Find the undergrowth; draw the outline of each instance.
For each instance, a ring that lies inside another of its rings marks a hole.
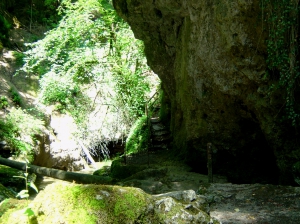
[[[292,125],[296,127],[299,123],[300,113],[299,101],[296,100],[299,96],[299,78],[300,74],[299,57],[299,11],[299,0],[262,0],[261,5],[263,14],[263,18],[267,25],[268,37],[267,42],[267,63],[269,71],[269,77],[278,80],[270,88],[270,94],[277,90],[283,90],[285,102],[284,105],[285,110],[282,119],[291,121]]]
[[[34,136],[39,133],[43,125],[43,121],[31,115],[24,110],[20,108],[12,108],[9,113],[4,120],[0,120],[0,140],[5,140],[16,155],[22,154],[27,156],[29,160],[32,160],[34,152],[33,151],[34,143],[35,141]]]

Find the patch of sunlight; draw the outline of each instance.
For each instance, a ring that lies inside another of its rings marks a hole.
[[[232,211],[214,211],[210,213],[210,215],[218,220],[235,220],[239,222],[237,223],[251,223],[255,222],[257,218],[256,218],[254,214],[249,213],[245,212],[241,212],[241,209],[236,208]]]

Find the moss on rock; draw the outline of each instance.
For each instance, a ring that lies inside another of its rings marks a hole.
[[[126,142],[126,152],[129,153],[136,153],[145,150],[148,146],[148,144],[150,136],[150,131],[148,123],[147,125],[148,119],[147,121],[147,116],[142,116],[142,117],[138,119],[131,129],[127,139]]]
[[[143,218],[148,211],[147,208],[151,197],[139,189],[131,188],[97,185],[83,185],[63,183],[49,185],[43,192],[41,192],[30,206],[35,214],[35,218],[39,224],[47,223],[130,223],[135,223],[135,221],[143,219]],[[4,215],[5,223],[17,223],[11,219],[16,219],[12,212]],[[19,223],[25,223],[21,220],[15,220]],[[19,212],[20,208],[13,212]]]
[[[129,177],[134,174],[147,168],[147,166],[133,165],[127,165],[123,164],[123,162],[119,159],[117,159],[113,161],[111,167],[111,177],[118,179],[124,179]]]
[[[28,203],[26,200],[20,200],[12,198],[9,198],[1,202],[0,207],[0,218],[1,216],[0,223],[2,224],[6,224],[8,223],[13,224],[30,223],[30,220],[29,220],[27,215],[25,214],[24,213],[24,209],[27,207]]]
[[[137,188],[102,185],[81,185],[73,183],[62,182],[49,185],[42,191],[38,195],[28,206],[26,203],[22,205],[14,206],[7,210],[1,218],[1,223],[19,224],[28,223],[37,223],[41,224],[58,223],[78,223],[87,224],[100,223],[113,224],[117,223],[122,224],[141,223],[207,223],[211,220],[208,214],[195,206],[193,209],[186,209],[187,204],[176,200],[170,197],[154,197]],[[29,211],[30,216],[26,215],[26,211]]]
[[[103,167],[93,172],[93,175],[102,176],[109,176],[110,174],[110,168],[111,170],[110,166],[103,166]]]

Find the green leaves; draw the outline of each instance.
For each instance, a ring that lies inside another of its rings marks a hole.
[[[6,97],[5,96],[1,96],[0,99],[0,109],[6,109],[4,108],[8,107],[8,101]]]
[[[266,18],[269,32],[269,36],[267,42],[268,57],[267,62],[269,69],[275,73],[279,71],[279,78],[276,88],[271,87],[271,91],[279,90],[279,88],[284,90],[285,94],[285,114],[284,118],[290,120],[295,127],[299,121],[300,113],[300,109],[295,102],[296,102],[296,98],[294,95],[295,91],[299,88],[299,83],[298,85],[300,71],[299,60],[297,60],[298,56],[299,44],[297,39],[299,26],[298,16],[299,8],[297,1],[285,0],[278,0],[276,1],[266,0],[261,1],[265,5],[263,12]]]
[[[22,199],[25,198],[27,198],[25,199],[29,198],[29,195],[28,190],[22,190],[15,196]]]
[[[29,187],[30,187],[38,193],[38,190],[35,184],[33,184],[35,183],[31,181],[30,183],[29,181]]]
[[[17,108],[12,108],[7,116],[5,120],[0,120],[0,138],[6,141],[11,148],[17,154],[25,154],[29,156],[34,152],[32,150],[33,146],[33,140],[28,134],[32,136],[40,132],[41,128],[42,130],[43,121],[39,120],[20,108],[16,109]]]
[[[63,0],[59,8],[59,13],[62,18],[57,27],[49,31],[43,40],[28,45],[31,49],[25,52],[24,65],[21,69],[29,75],[34,74],[40,76],[40,90],[39,99],[42,104],[53,105],[62,112],[67,112],[72,115],[78,127],[76,135],[91,150],[99,146],[99,142],[111,141],[126,135],[131,126],[144,112],[144,107],[149,90],[149,75],[151,71],[147,65],[143,52],[143,43],[135,38],[129,26],[117,16],[109,0],[81,0],[75,1]]]
[[[25,181],[25,189],[20,191],[16,196],[17,198],[21,198],[21,199],[25,198],[28,199],[29,197],[29,195],[28,186],[35,190],[38,194],[38,190],[34,183],[36,179],[36,175],[34,174],[29,175],[27,171],[28,167],[29,168],[27,164],[28,162],[28,160],[26,160],[26,172],[22,174],[25,176],[14,176],[12,177],[24,179]]]
[[[8,44],[9,36],[9,31],[11,27],[11,24],[5,19],[3,15],[0,15],[0,44],[2,41],[3,45],[7,45]]]
[[[24,209],[24,214],[28,216],[29,217],[35,215],[35,214],[31,208],[28,207]]]

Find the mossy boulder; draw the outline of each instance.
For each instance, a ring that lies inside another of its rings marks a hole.
[[[132,127],[126,141],[126,152],[129,153],[135,153],[143,151],[147,149],[150,136],[150,128],[148,124],[148,120],[147,116],[142,116],[142,117],[138,119]]]
[[[165,167],[161,168],[151,168],[145,169],[134,174],[127,178],[126,179],[126,180],[135,179],[144,180],[148,178],[161,178],[166,177],[168,171],[169,170]]]
[[[123,163],[121,159],[117,159],[113,161],[111,167],[111,177],[118,179],[125,179],[147,168],[147,166],[145,165],[127,165]]]
[[[5,212],[5,216],[8,217],[13,213],[16,211],[22,212],[22,209],[26,208],[26,207],[28,203],[26,200],[19,200],[15,198],[8,198],[1,202],[0,207],[0,223],[12,223],[10,224],[19,223],[27,223],[28,219],[28,218],[25,214],[24,216],[21,214],[18,219],[19,222],[14,222],[16,221],[11,222],[7,222],[5,218],[2,217]],[[13,214],[16,215],[16,214],[17,213]],[[21,221],[22,219],[23,221],[23,222]],[[11,218],[13,218],[12,216]]]
[[[143,191],[133,188],[125,188],[112,186],[92,185],[83,185],[63,183],[49,185],[43,192],[42,191],[29,206],[35,214],[35,218],[39,224],[47,223],[135,223],[134,220],[142,220],[149,211],[148,206],[150,202],[150,195],[145,194]],[[19,214],[20,209],[17,209],[13,212],[5,213],[2,218],[3,222],[1,223],[25,223],[17,218],[15,214]]]
[[[83,185],[67,183],[62,182],[49,185],[42,191],[38,195],[29,205],[18,206],[7,211],[1,218],[1,223],[19,224],[28,223],[37,223],[41,224],[58,223],[76,223],[89,224],[98,223],[113,224],[117,223],[122,224],[141,223],[176,223],[180,224],[187,223],[209,223],[211,219],[209,215],[196,207],[195,198],[187,204],[166,195],[158,196],[154,197],[137,188],[102,185]],[[190,209],[187,205],[190,203],[195,204],[195,209]],[[25,215],[25,211],[33,212],[31,216]]]
[[[109,176],[111,172],[111,167],[109,166],[103,166],[102,168],[97,170],[93,172],[93,175],[102,176]]]

